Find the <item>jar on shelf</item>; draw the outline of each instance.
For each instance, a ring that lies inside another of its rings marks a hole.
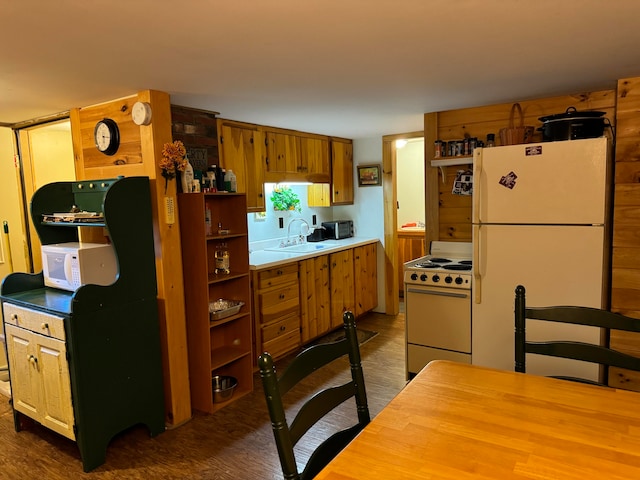
[[[220,243],[216,245],[215,258],[215,274],[230,274],[230,258],[228,249],[226,243]]]

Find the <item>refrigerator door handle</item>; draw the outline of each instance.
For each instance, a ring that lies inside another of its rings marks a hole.
[[[474,283],[473,281],[474,299],[474,304],[481,304],[481,279],[480,248],[481,244],[480,237],[480,225],[474,223],[473,228],[473,256],[472,263],[474,267],[473,270]]]
[[[479,187],[482,170],[482,148],[474,150],[473,179],[474,184],[473,188],[472,201],[473,202],[472,209],[472,223],[480,223],[480,189]]]

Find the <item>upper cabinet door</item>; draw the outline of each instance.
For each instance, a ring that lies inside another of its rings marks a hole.
[[[354,187],[353,164],[353,146],[351,141],[332,139],[331,143],[332,151],[332,205],[354,204]]]
[[[312,183],[330,183],[330,167],[329,144],[328,138],[320,138],[300,136],[300,159],[298,167],[298,171],[305,176],[306,180]]]
[[[269,131],[265,131],[266,139],[267,157],[265,163],[265,181],[278,182],[287,179],[289,175],[294,175],[298,174],[299,154],[299,138],[295,135]]]
[[[262,135],[255,127],[252,128],[221,121],[218,127],[220,142],[221,163],[224,168],[233,170],[237,178],[237,192],[247,194],[247,211],[265,211],[263,158]]]

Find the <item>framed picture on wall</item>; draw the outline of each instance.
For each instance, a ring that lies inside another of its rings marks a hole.
[[[382,184],[381,169],[381,164],[376,164],[372,165],[357,165],[358,177],[358,184],[360,187],[365,186],[378,186]]]

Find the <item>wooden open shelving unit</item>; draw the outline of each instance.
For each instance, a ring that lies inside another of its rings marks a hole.
[[[246,195],[230,193],[187,193],[178,195],[178,212],[180,220],[186,311],[187,337],[192,408],[207,413],[213,413],[253,390],[251,301],[248,244],[248,233],[246,221]],[[213,375],[231,375],[239,381],[231,399],[221,403],[213,403],[212,379]],[[210,320],[209,303],[220,299],[245,302],[237,314],[217,320]],[[226,243],[230,258],[230,274],[215,274],[215,250],[220,243]],[[213,234],[206,235],[205,213],[208,208],[211,212]],[[217,233],[220,228],[229,233]]]

